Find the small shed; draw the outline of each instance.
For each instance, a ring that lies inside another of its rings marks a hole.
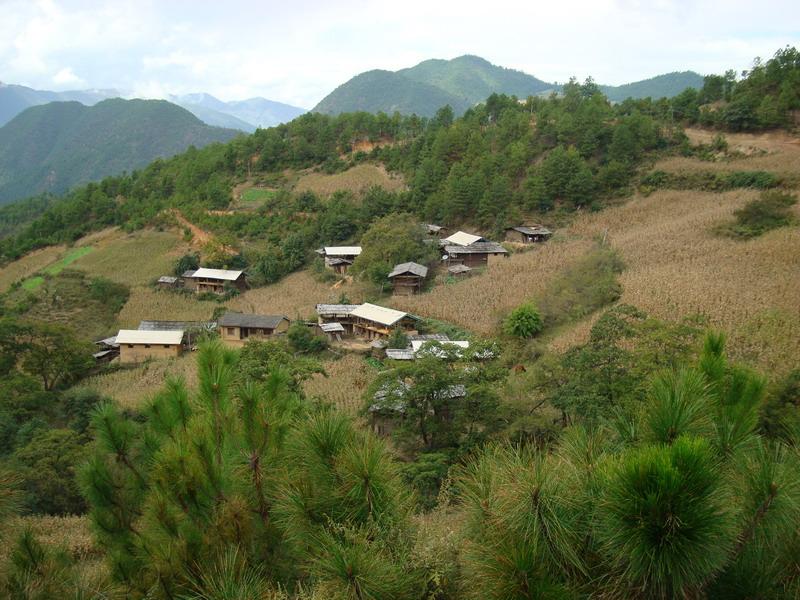
[[[346,332],[344,327],[341,323],[335,322],[323,323],[318,325],[320,330],[325,334],[330,341],[342,341],[342,337]]]
[[[102,339],[94,342],[98,349],[93,355],[96,363],[105,363],[110,362],[120,355],[119,345],[116,341],[116,336]]]
[[[534,225],[524,225],[506,228],[505,233],[505,237],[506,241],[518,243],[529,244],[543,242],[552,237],[552,232],[548,229],[541,225],[536,224]]]
[[[362,248],[359,246],[326,246],[315,251],[319,254],[324,257],[326,267],[330,268],[339,274],[345,274],[357,257],[361,254]]]
[[[249,339],[263,340],[278,334],[284,333],[288,330],[290,322],[285,315],[262,315],[227,312],[218,319],[218,327],[222,341],[230,345],[238,347],[243,346]]]
[[[120,330],[116,337],[116,342],[119,346],[121,363],[135,363],[150,359],[174,358],[181,354],[184,335],[184,331],[180,330],[168,331]]]
[[[448,267],[448,274],[454,277],[458,278],[468,276],[472,272],[472,268],[463,264],[454,264]]]
[[[179,279],[173,276],[161,276],[157,281],[157,287],[161,288],[170,289],[177,287]]]
[[[430,223],[425,223],[423,226],[427,234],[432,237],[440,237],[447,234],[447,228],[439,225]]]
[[[396,265],[388,277],[393,286],[393,293],[396,295],[414,295],[421,291],[424,281],[428,273],[428,267],[414,262],[407,262]]]
[[[499,244],[495,242],[491,242],[481,241],[466,245],[449,244],[444,247],[444,255],[443,259],[447,262],[448,267],[458,264],[464,265],[472,268],[488,266],[490,257],[508,256],[508,251]]]

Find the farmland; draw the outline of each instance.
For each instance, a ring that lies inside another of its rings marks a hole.
[[[300,177],[294,187],[294,191],[300,193],[306,191],[310,191],[322,197],[326,197],[339,190],[346,190],[358,194],[373,186],[379,186],[391,191],[397,191],[405,188],[405,183],[401,177],[388,173],[384,167],[370,164],[360,164],[343,172],[329,175],[327,174],[314,172],[306,174]]]

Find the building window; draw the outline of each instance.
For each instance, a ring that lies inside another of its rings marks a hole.
[[[134,345],[133,344],[129,344],[126,346],[130,349],[134,348]]]
[[[149,348],[152,347],[148,344],[145,344],[144,346],[145,348]]]
[[[227,333],[230,337],[231,336],[235,335],[235,328],[231,327],[228,327],[227,329]]]
[[[166,344],[164,344],[163,347],[166,348],[170,348],[170,345]]]

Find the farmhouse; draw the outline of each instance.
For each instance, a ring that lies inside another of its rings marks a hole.
[[[552,237],[552,232],[548,229],[541,225],[536,224],[534,225],[524,225],[506,228],[505,233],[505,241],[528,244],[534,243],[543,242]]]
[[[413,295],[420,292],[424,281],[428,273],[428,267],[412,262],[408,262],[396,265],[388,277],[393,286],[393,293],[396,295]]]
[[[121,363],[134,363],[153,358],[159,359],[177,357],[181,354],[184,335],[183,330],[165,331],[127,330],[120,330],[115,340],[119,347]]]
[[[218,321],[218,327],[222,340],[226,343],[233,346],[242,346],[250,339],[262,340],[278,334],[285,333],[288,329],[290,321],[285,315],[260,315],[229,312],[221,316]]]
[[[401,311],[383,307],[368,303],[364,303],[353,310],[350,314],[354,335],[363,337],[368,340],[386,337],[390,335],[393,329],[400,328],[406,331],[416,333],[415,329],[418,318]]]
[[[201,267],[192,273],[189,279],[193,280],[193,287],[197,293],[209,293],[221,294],[225,293],[226,289],[232,287],[241,291],[245,290],[247,286],[246,279],[244,272],[240,270],[236,271],[231,270],[213,269]]]
[[[338,332],[340,336],[344,334],[351,335],[353,332],[353,323],[352,312],[360,305],[348,304],[317,304],[315,308],[318,316],[318,322],[321,329],[323,325],[337,323],[341,325],[343,330]]]
[[[170,289],[174,288],[178,286],[180,281],[177,277],[171,276],[161,276],[157,281],[157,286],[161,288]]]
[[[329,341],[342,341],[342,337],[345,333],[345,328],[341,323],[336,322],[332,323],[324,323],[317,325],[323,334],[327,337]]]
[[[324,257],[326,267],[331,269],[340,274],[344,274],[354,262],[355,258],[361,254],[362,248],[359,246],[326,246],[315,251]]]
[[[448,268],[455,265],[463,265],[471,268],[488,266],[490,257],[507,256],[507,250],[497,243],[488,240],[480,236],[460,231],[440,241],[444,252],[443,260],[447,262]]]
[[[177,321],[155,320],[143,320],[139,322],[138,330],[143,331],[180,331],[184,332],[184,344],[188,347],[192,347],[197,340],[203,335],[209,332],[213,332],[216,328],[216,322],[192,321]]]

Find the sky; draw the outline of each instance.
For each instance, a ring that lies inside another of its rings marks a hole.
[[[704,74],[747,69],[756,57],[768,58],[785,45],[800,46],[800,0],[639,1],[635,0],[541,1],[397,0],[390,2],[339,0],[248,1],[244,0],[0,0],[0,81],[51,90],[113,88],[138,97],[163,98],[170,94],[205,92],[227,101],[260,96],[309,109],[336,87],[360,72],[372,69],[398,70],[429,58],[449,58],[472,53],[501,66],[518,69],[547,81],[565,82],[570,76],[591,76],[599,83],[617,85],[672,71],[694,70]]]

